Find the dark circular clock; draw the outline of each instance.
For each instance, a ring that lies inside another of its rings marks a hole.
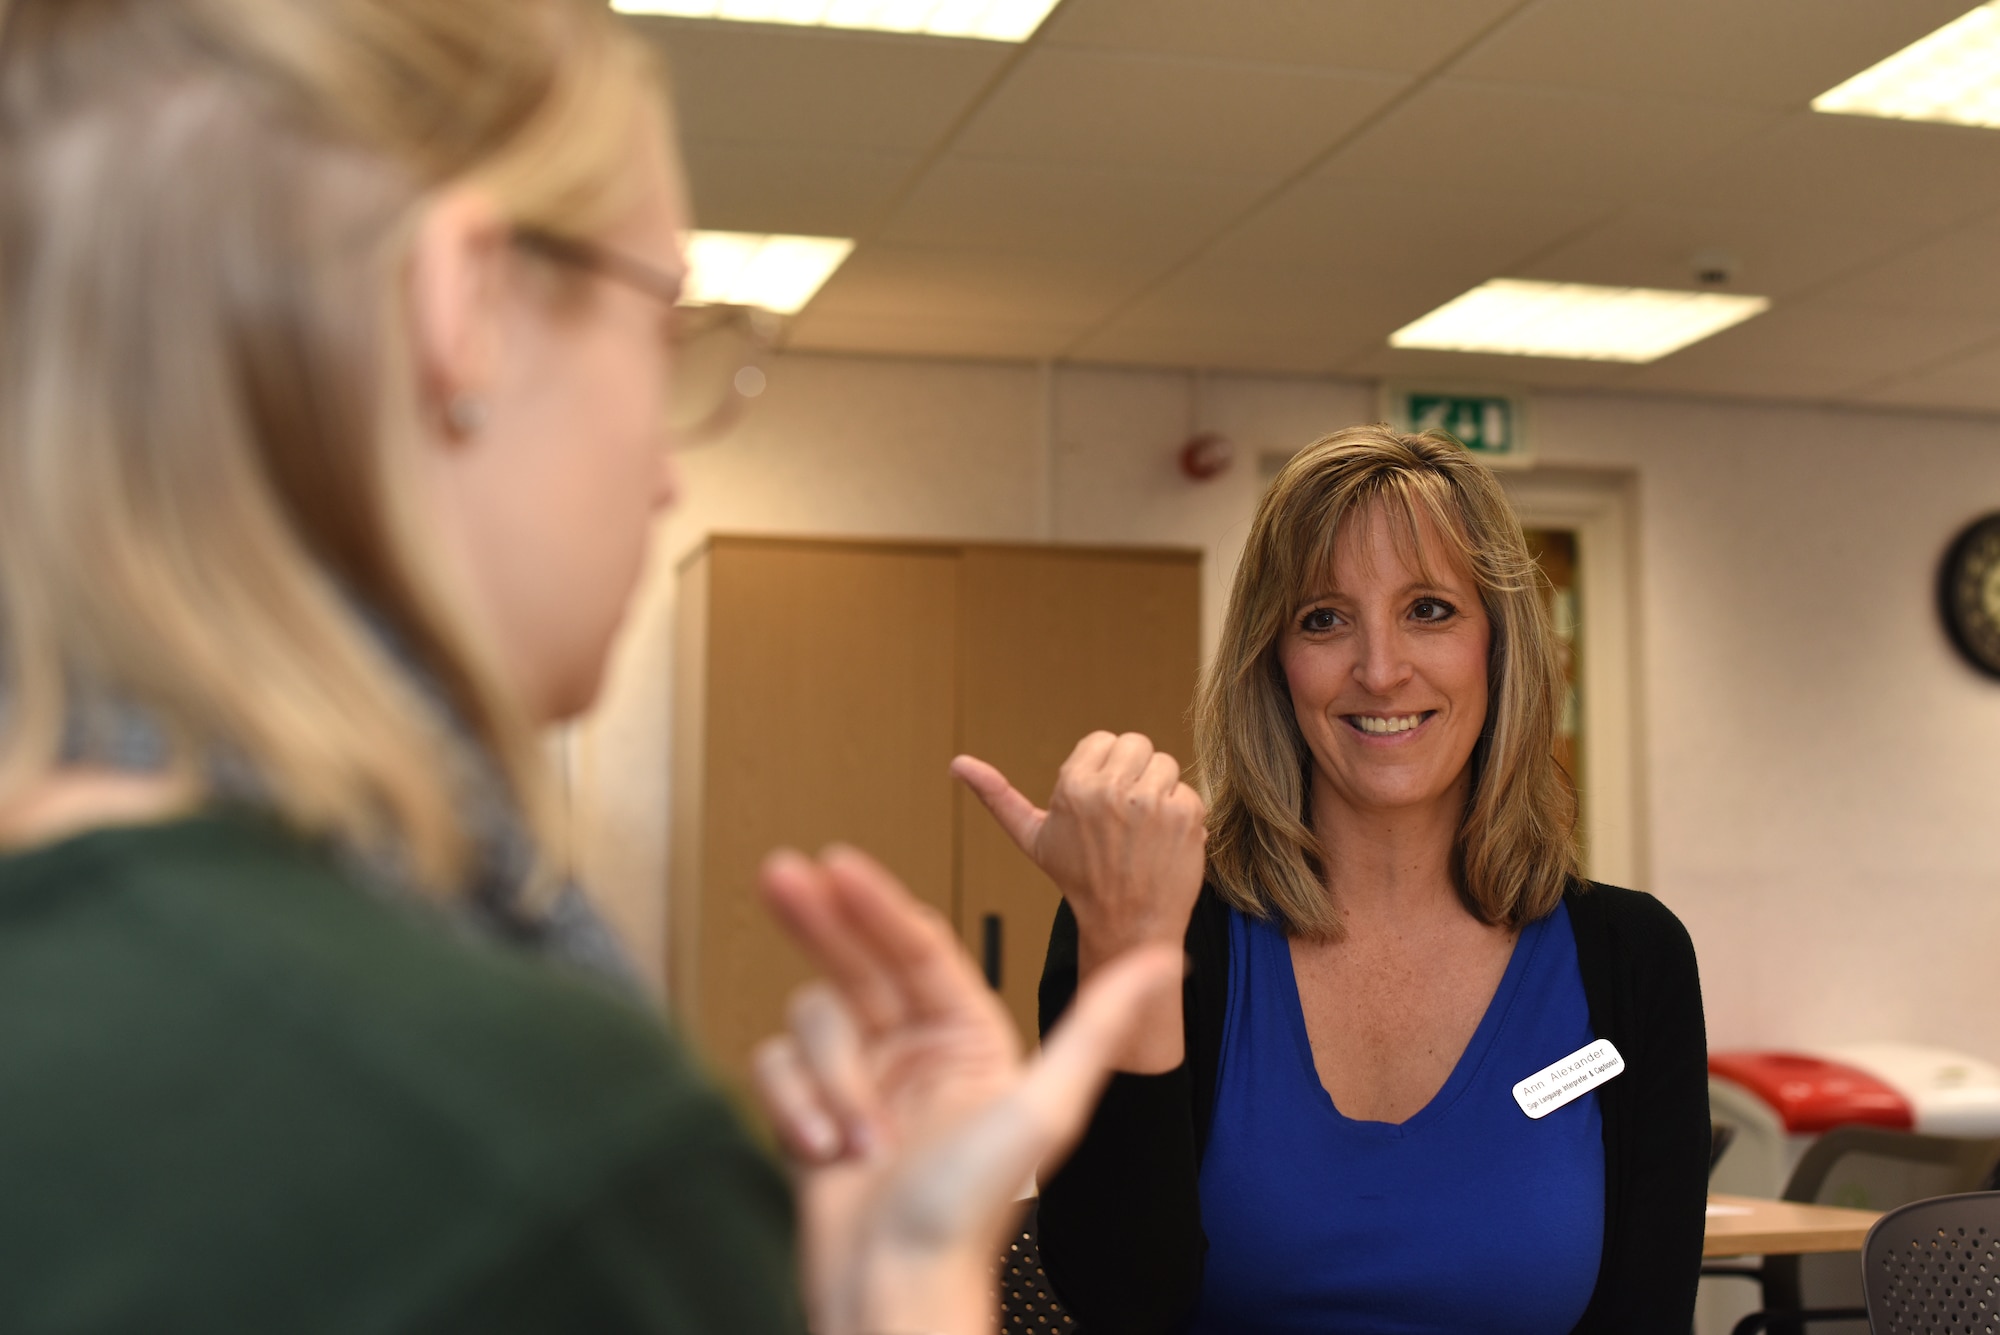
[[[1988,675],[2000,678],[2000,512],[1979,518],[1959,534],[1948,551],[1940,571],[1939,588],[1942,616],[1954,643],[1971,664]]]

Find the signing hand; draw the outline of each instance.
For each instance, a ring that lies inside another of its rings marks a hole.
[[[1201,799],[1181,778],[1180,765],[1137,732],[1118,735],[1099,731],[1082,738],[1063,765],[1047,810],[1038,809],[993,766],[967,755],[953,760],[951,770],[973,790],[1014,842],[1055,882],[1078,919],[1083,972],[1137,945],[1181,942],[1204,874],[1205,808]]]
[[[1118,1050],[1142,1012],[1173,991],[1182,970],[1179,946],[1136,952],[1099,971],[1033,1062],[1023,1065],[1012,1022],[939,915],[912,900],[882,867],[853,850],[832,850],[816,863],[792,852],[772,855],[761,873],[765,895],[785,927],[828,976],[794,996],[789,1033],[760,1045],[754,1063],[758,1093],[799,1169],[804,1289],[816,1332],[828,1335],[875,1331],[991,1332],[996,1316],[991,1268],[1003,1240],[1016,1190],[1041,1161],[1062,1154],[1080,1133]]]

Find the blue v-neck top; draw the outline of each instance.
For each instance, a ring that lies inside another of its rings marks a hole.
[[[1309,1044],[1287,940],[1277,926],[1232,912],[1230,982],[1213,1121],[1199,1179],[1202,1225],[1209,1243],[1194,1330],[1202,1335],[1378,1335],[1470,1331],[1562,1335],[1580,1319],[1596,1283],[1603,1238],[1604,1158],[1598,1095],[1590,1092],[1536,1121],[1513,1098],[1513,1085],[1594,1041],[1567,908],[1524,927],[1497,990],[1463,1055],[1432,1102],[1401,1124],[1352,1120],[1340,1113],[1319,1081]]]

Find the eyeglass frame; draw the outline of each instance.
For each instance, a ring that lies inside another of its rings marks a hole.
[[[759,307],[725,303],[688,303],[680,279],[655,265],[608,246],[542,228],[523,225],[513,228],[509,240],[520,250],[558,264],[617,282],[667,306],[673,316],[671,341],[680,347],[735,324],[743,331],[752,350],[749,359],[736,374],[748,368],[762,373],[762,363],[781,327],[781,318]],[[733,378],[719,405],[698,423],[678,428],[675,442],[683,448],[713,441],[733,426],[745,410],[750,396],[743,393]]]

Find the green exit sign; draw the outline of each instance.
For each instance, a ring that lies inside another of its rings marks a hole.
[[[1524,403],[1517,395],[1499,392],[1415,388],[1394,386],[1385,393],[1388,416],[1393,424],[1412,432],[1442,430],[1460,441],[1475,455],[1494,463],[1523,463],[1527,458]]]

